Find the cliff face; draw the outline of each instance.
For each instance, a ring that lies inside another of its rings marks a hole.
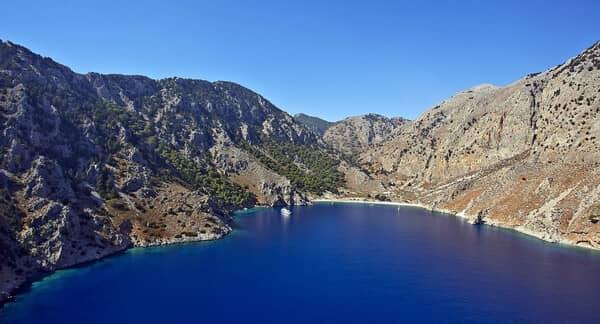
[[[600,226],[597,213],[600,200],[600,42],[565,63],[540,74],[530,75],[506,87],[482,85],[458,94],[423,114],[420,118],[401,127],[397,133],[379,146],[361,153],[360,163],[384,183],[391,199],[412,201],[459,213],[490,223],[514,228],[548,240],[600,248]]]
[[[366,115],[349,117],[327,128],[323,136],[325,142],[337,150],[345,154],[356,154],[383,142],[391,136],[403,125],[409,121],[401,118],[389,118],[375,114],[368,114]]]
[[[130,247],[219,238],[230,231],[230,211],[259,204],[270,205],[304,204],[308,193],[320,193],[325,190],[335,191],[344,182],[333,153],[327,151],[320,137],[295,121],[261,96],[237,84],[175,78],[155,80],[140,76],[77,74],[66,67],[9,42],[0,42],[0,300],[33,275],[103,257]]]

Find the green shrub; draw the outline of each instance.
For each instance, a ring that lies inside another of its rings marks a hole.
[[[161,141],[156,149],[156,151],[159,155],[173,170],[182,180],[191,185],[196,189],[202,190],[216,198],[219,206],[226,210],[231,210],[243,207],[250,207],[256,203],[256,197],[246,189],[232,182],[226,177],[220,174],[215,167],[207,163],[200,163],[186,157],[182,153],[172,149]]]
[[[322,194],[326,191],[337,192],[339,187],[343,186],[345,182],[344,175],[337,169],[339,162],[332,154],[313,147],[262,137],[264,149],[263,150],[244,142],[241,146],[252,154],[263,164],[268,168],[284,176],[290,180],[292,184],[302,190],[317,194]]]

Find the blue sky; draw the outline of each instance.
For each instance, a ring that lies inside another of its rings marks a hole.
[[[371,112],[414,119],[424,111],[457,92],[481,83],[508,84],[526,74],[541,71],[565,61],[600,39],[600,1],[376,1],[218,1],[64,1],[8,1],[1,6],[0,38],[18,43],[83,73],[91,71],[106,73],[141,74],[156,78],[172,76],[237,82],[260,93],[279,107],[291,113],[303,112],[331,120]]]

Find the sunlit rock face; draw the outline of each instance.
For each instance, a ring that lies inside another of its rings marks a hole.
[[[379,146],[362,152],[359,159],[362,166],[388,184],[386,189],[394,199],[407,199],[473,217],[484,216],[486,222],[512,227],[548,240],[600,248],[600,226],[594,219],[600,199],[600,42],[576,57],[543,73],[529,75],[506,87],[482,85],[460,93],[426,112],[418,119],[404,125],[392,136]]]

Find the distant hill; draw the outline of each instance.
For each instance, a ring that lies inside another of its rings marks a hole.
[[[322,136],[323,136],[327,129],[335,124],[335,122],[330,122],[317,117],[312,116],[300,113],[293,116],[295,121],[303,125],[314,132]]]
[[[397,128],[409,121],[409,120],[398,117],[390,118],[376,114],[370,114],[348,117],[340,121],[334,122],[330,122],[317,117],[299,113],[294,116],[294,120],[316,133],[322,136],[324,141],[339,152],[346,154],[351,154],[360,152],[371,146],[381,143],[395,132]]]
[[[401,118],[390,118],[376,114],[367,114],[365,115],[349,117],[336,123],[327,129],[323,136],[325,142],[340,152],[347,154],[352,154],[361,152],[368,148],[383,142],[395,133],[402,125],[406,124],[409,120]]]

